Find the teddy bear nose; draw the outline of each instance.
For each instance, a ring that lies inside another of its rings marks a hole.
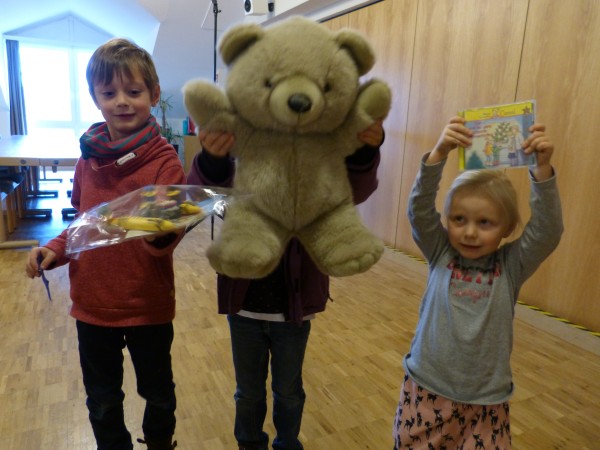
[[[288,99],[288,105],[293,111],[298,113],[302,113],[306,112],[310,110],[312,106],[312,101],[307,95],[303,94],[292,94]]]

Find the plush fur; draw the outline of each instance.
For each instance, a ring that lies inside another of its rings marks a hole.
[[[226,32],[219,43],[220,54],[229,68],[225,92],[210,82],[198,80],[189,81],[183,89],[186,108],[200,129],[232,131],[236,138],[231,154],[236,158],[235,192],[242,194],[229,207],[219,236],[207,252],[211,265],[218,272],[237,278],[261,278],[274,271],[291,237],[298,237],[321,271],[332,276],[347,276],[367,270],[380,258],[384,245],[362,223],[354,205],[344,159],[362,146],[356,135],[376,120],[384,118],[390,109],[391,93],[385,82],[373,80],[360,85],[359,77],[367,73],[374,64],[374,54],[365,37],[349,29],[334,32],[308,19],[295,16],[267,29],[253,23],[237,25]]]

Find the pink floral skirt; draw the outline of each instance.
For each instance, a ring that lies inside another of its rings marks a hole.
[[[394,430],[395,450],[407,448],[416,449],[452,449],[469,450],[498,449],[507,450],[511,448],[511,441],[509,419],[509,402],[495,405],[476,405],[456,402],[433,393],[419,386],[409,377],[405,376],[394,422]]]

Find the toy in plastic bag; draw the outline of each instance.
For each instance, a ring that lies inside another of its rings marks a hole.
[[[80,214],[68,227],[67,234],[66,254],[72,256],[83,251],[116,244],[129,240],[148,236],[154,234],[162,234],[186,228],[190,229],[207,217],[214,215],[222,217],[230,197],[231,190],[226,188],[215,188],[187,185],[149,185],[131,192],[112,201],[103,203]]]

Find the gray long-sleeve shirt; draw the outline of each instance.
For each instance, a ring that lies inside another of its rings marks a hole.
[[[521,286],[558,245],[563,229],[561,208],[555,176],[543,182],[532,180],[530,201],[531,218],[518,239],[500,247],[494,254],[475,260],[465,259],[450,245],[446,231],[435,208],[435,201],[445,161],[427,166],[424,159],[410,196],[408,210],[414,238],[429,264],[429,277],[420,308],[420,317],[410,350],[404,359],[404,370],[417,384],[434,393],[459,402],[477,404],[497,404],[508,400],[513,390],[510,356],[512,349],[514,308]]]

